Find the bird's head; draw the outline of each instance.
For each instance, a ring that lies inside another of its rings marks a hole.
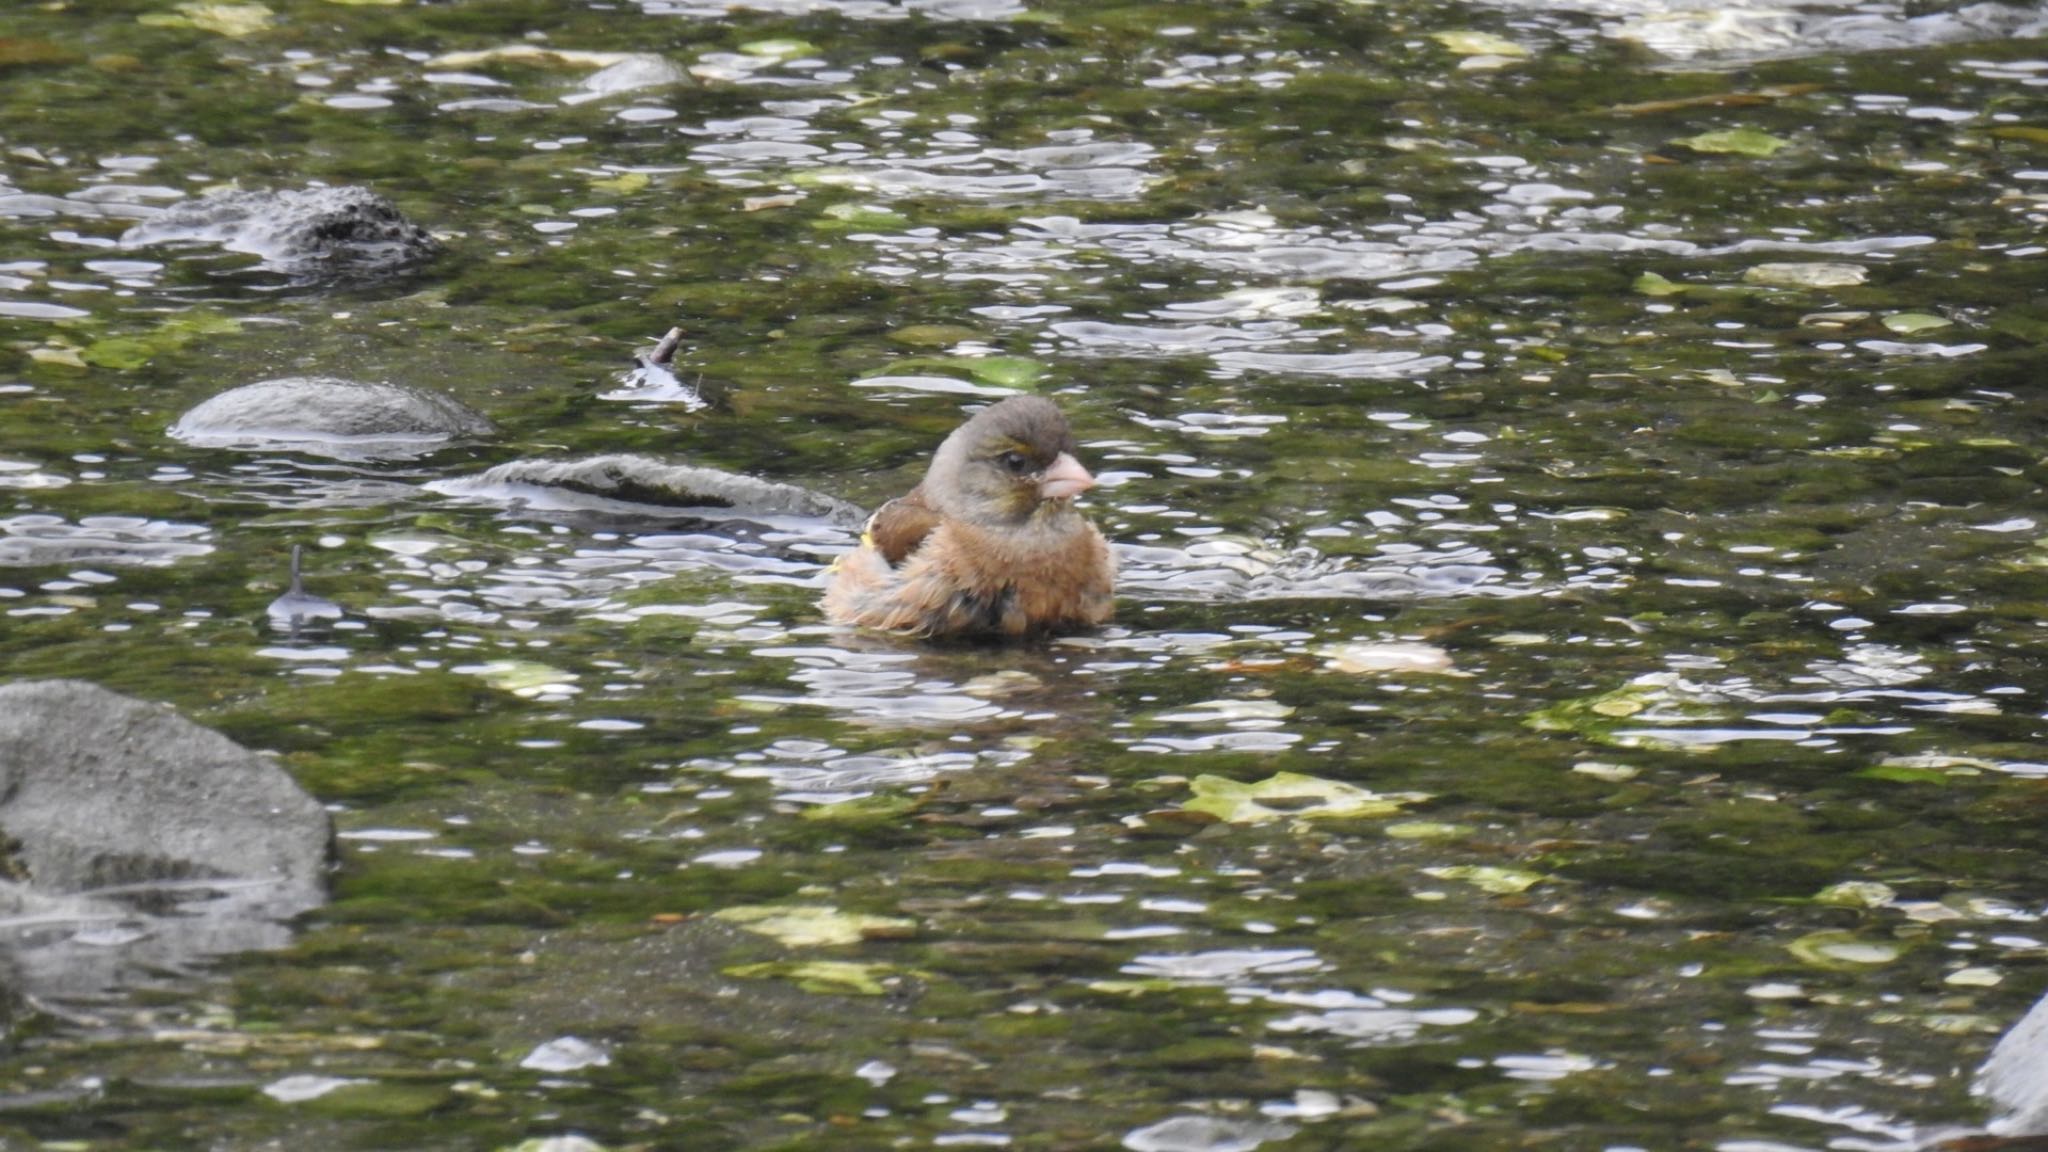
[[[948,515],[986,525],[1021,525],[1036,516],[1070,512],[1072,497],[1095,486],[1096,480],[1077,459],[1075,440],[1063,415],[1052,401],[1036,396],[1010,397],[976,414],[948,437],[935,455],[925,481],[926,494]]]

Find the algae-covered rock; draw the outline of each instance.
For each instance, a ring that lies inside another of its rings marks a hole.
[[[130,228],[120,239],[121,246],[134,248],[165,244],[213,245],[259,257],[266,268],[312,279],[327,274],[375,275],[393,272],[429,259],[440,247],[426,230],[405,217],[391,202],[364,188],[345,186],[276,191],[226,189],[172,206]]]
[[[516,461],[492,468],[479,476],[439,482],[429,486],[439,492],[551,510],[667,511],[705,519],[792,518],[820,519],[848,527],[859,526],[866,514],[854,505],[812,490],[706,467],[675,464],[637,455],[606,455],[567,461]]]

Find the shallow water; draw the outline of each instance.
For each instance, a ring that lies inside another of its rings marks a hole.
[[[0,1056],[0,1138],[30,1147],[498,1148],[573,1133],[608,1147],[989,1147],[1906,1148],[1992,1118],[1969,1074],[2043,990],[2043,430],[2048,304],[2048,52],[2035,7],[1539,5],[921,3],[127,3],[15,10],[0,25],[0,642],[8,677],[85,676],[276,750],[343,830],[334,901],[286,945],[85,1002],[21,1005]],[[866,506],[904,489],[965,410],[1014,389],[1054,394],[1073,418],[1123,574],[1115,627],[1026,648],[910,645],[824,626],[814,603],[823,565],[854,538],[833,518],[715,515],[504,481],[493,465],[630,453],[800,485]],[[263,189],[360,182],[398,201],[447,251],[398,277],[327,282],[214,246],[122,248],[119,236],[169,203],[228,180]],[[231,387],[280,376],[337,376],[435,389],[489,416],[498,434],[405,461],[198,447],[165,435],[182,411]],[[297,542],[311,592],[348,615],[298,636],[268,627]],[[630,358],[674,324],[686,333],[671,381],[636,375]]]

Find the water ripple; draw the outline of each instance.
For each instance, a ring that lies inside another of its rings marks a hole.
[[[783,16],[800,16],[813,13],[827,13],[846,20],[895,21],[918,18],[944,22],[961,21],[995,22],[1012,20],[1027,13],[1027,6],[1015,0],[635,0],[642,13],[658,16],[674,15],[700,19],[726,19],[736,11],[751,11]]]
[[[207,526],[114,515],[84,517],[74,524],[55,515],[29,514],[0,520],[0,566],[21,567],[99,563],[120,566],[160,567],[213,552],[212,531]]]

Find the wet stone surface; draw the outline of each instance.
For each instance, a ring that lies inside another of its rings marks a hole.
[[[323,273],[363,276],[392,273],[431,257],[439,246],[425,229],[403,217],[393,204],[365,188],[337,187],[273,191],[217,190],[195,199],[171,205],[128,229],[119,239],[123,247],[217,244],[228,250],[258,256],[266,268],[312,278]]]
[[[6,878],[0,893],[8,927],[5,945],[9,988],[47,1002],[83,1003],[219,955],[279,946],[289,939],[287,920],[324,902],[333,835],[328,815],[278,765],[160,707],[129,699],[82,681],[13,681],[0,689],[0,761],[5,773],[0,819],[7,836]]]
[[[487,418],[448,398],[426,390],[382,382],[361,382],[328,377],[296,377],[256,382],[228,390],[193,407],[166,429],[170,437],[198,447],[297,452],[346,459],[403,459],[426,454],[457,438],[487,436],[494,428]]]
[[[2048,312],[2048,44],[2030,5],[1215,4],[815,0],[464,5],[142,0],[12,10],[0,37],[0,665],[10,679],[74,677],[167,705],[281,761],[340,830],[333,901],[258,949],[97,995],[11,1004],[0,1056],[0,1144],[114,1149],[650,1147],[1607,1148],[1919,1148],[1962,1131],[2036,1125],[2032,1026],[2002,1048],[1988,1098],[1970,1077],[2043,992],[2046,547],[2041,523]],[[1020,647],[906,644],[826,626],[816,606],[825,568],[973,407],[1023,391],[1057,398],[1100,485],[1085,498],[1122,568],[1117,622],[1098,633]],[[226,441],[183,423],[246,387],[312,379],[441,398],[419,450],[334,450],[391,431],[378,401],[225,419]],[[249,230],[251,196],[342,198],[336,243],[393,244],[398,267],[336,275]],[[658,370],[634,359],[673,325],[682,342]]]

